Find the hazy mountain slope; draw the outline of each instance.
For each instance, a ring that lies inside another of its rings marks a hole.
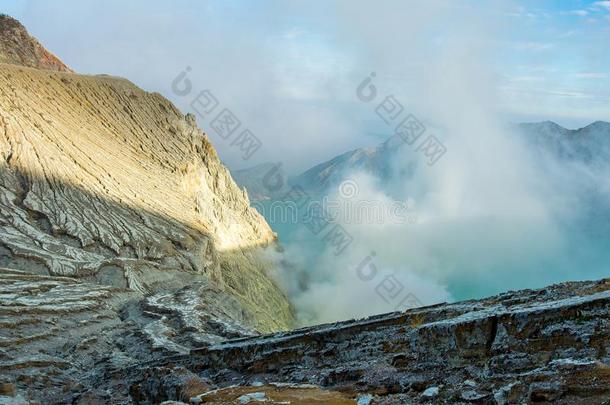
[[[325,193],[329,187],[338,185],[353,173],[363,171],[383,180],[399,176],[409,175],[414,170],[416,160],[403,159],[398,165],[394,157],[405,145],[404,141],[396,134],[375,147],[355,149],[321,163],[293,177],[289,177],[281,168],[281,164],[266,163],[250,168],[234,171],[232,173],[236,181],[241,187],[245,187],[252,201],[273,200],[280,198],[288,192],[291,185],[297,185],[312,193]],[[275,188],[279,178],[284,179],[284,187]]]
[[[47,50],[33,37],[29,35],[27,31],[20,22],[8,16],[0,14],[0,63],[7,63],[49,70],[71,72],[71,69],[66,66],[61,60]]]
[[[548,121],[537,123],[524,123],[517,126],[518,130],[524,135],[526,140],[531,142],[545,152],[549,152],[558,158],[590,164],[606,164],[610,156],[610,123],[601,121],[598,121],[579,129],[573,130],[566,129],[555,123]]]
[[[352,173],[359,171],[364,171],[383,179],[391,176],[394,169],[391,165],[391,159],[394,154],[404,143],[400,138],[396,136],[375,147],[356,149],[335,157],[328,161],[321,163],[294,177],[289,177],[282,168],[281,163],[265,163],[252,167],[231,172],[234,179],[239,186],[246,189],[251,201],[256,202],[281,199],[290,189],[290,185],[297,185],[312,193],[324,193],[331,185],[337,185]]]
[[[394,158],[397,152],[403,148],[405,144],[399,136],[395,135],[375,147],[352,150],[313,167],[291,179],[291,183],[300,185],[307,190],[323,192],[331,185],[338,185],[350,175],[358,171],[363,171],[383,181],[393,177],[407,176],[413,172],[417,160],[410,162],[406,161],[407,156],[403,155],[400,160]],[[537,123],[525,123],[517,125],[517,130],[524,135],[526,140],[559,158],[576,160],[587,163],[602,163],[610,160],[610,123],[598,121],[578,130],[569,130],[549,121]],[[242,170],[239,178],[246,177]],[[252,172],[250,176],[256,177],[257,173]]]
[[[271,200],[282,196],[288,191],[287,176],[280,164],[270,163],[264,163],[246,169],[230,171],[235,181],[240,187],[245,188],[251,201],[260,201]]]
[[[392,159],[396,152],[405,145],[401,138],[395,135],[384,142],[375,147],[358,149],[347,152],[332,159],[315,166],[292,179],[291,183],[299,185],[308,190],[322,192],[326,190],[329,186],[338,184],[346,178],[351,173],[358,171],[363,171],[371,174],[381,179],[386,179],[392,175],[394,169],[391,165]]]

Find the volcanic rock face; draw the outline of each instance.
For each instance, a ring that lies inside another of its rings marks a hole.
[[[268,275],[269,265],[261,256],[260,247],[273,246],[276,237],[262,217],[250,207],[246,193],[237,187],[204,133],[196,127],[194,117],[182,115],[170,102],[158,94],[147,93],[126,80],[107,76],[85,76],[74,74],[32,39],[18,23],[7,17],[0,18],[0,57],[11,64],[0,63],[0,325],[0,383],[30,390],[46,403],[52,399],[62,402],[61,386],[67,390],[108,367],[118,368],[150,360],[159,355],[186,353],[192,348],[230,338],[291,328],[294,317],[287,299]]]
[[[46,275],[72,276],[147,293],[161,288],[178,287],[191,283],[192,277],[200,276],[221,288],[230,289],[255,308],[263,331],[286,327],[290,318],[288,304],[263,271],[265,264],[254,253],[256,247],[273,243],[274,235],[262,217],[249,207],[247,196],[234,183],[205,136],[196,126],[192,117],[184,117],[162,96],[145,92],[123,79],[49,72],[2,64],[0,71],[0,237],[0,265]]]
[[[5,63],[14,64],[48,70],[71,72],[72,70],[65,65],[62,61],[43,47],[34,37],[30,36],[25,28],[20,22],[14,19],[9,16],[0,14],[0,63]]]
[[[83,282],[75,278],[37,275],[20,271],[0,268],[0,383],[13,387],[13,391],[22,392],[24,397],[40,400],[44,403],[68,403],[82,395],[83,390],[88,392],[102,381],[118,385],[111,387],[125,397],[127,389],[126,380],[110,378],[109,374],[130,367],[138,367],[155,359],[159,360],[175,354],[188,353],[190,349],[231,338],[256,335],[256,331],[243,327],[249,320],[243,318],[243,305],[236,299],[203,283],[174,292],[161,292],[147,296],[133,290]],[[106,394],[94,393],[98,401],[105,401]]]
[[[535,402],[569,404],[607,404],[610,399],[610,278],[596,282],[565,283],[538,290],[510,292],[486,299],[412,309],[405,312],[381,315],[362,320],[323,325],[269,336],[237,339],[191,351],[189,355],[178,357],[152,365],[144,375],[134,370],[128,373],[137,381],[131,387],[132,398],[145,404],[152,399],[176,399],[182,393],[197,394],[192,403],[214,398],[210,403],[237,403],[234,384],[240,385],[239,395],[267,393],[274,383],[283,383],[284,392],[274,393],[277,398],[287,397],[304,388],[285,384],[311,384],[333,392],[342,392],[353,403],[381,404],[450,403],[517,404]],[[204,381],[208,386],[195,389],[185,381]],[[344,403],[337,398],[321,404]]]
[[[166,100],[157,94],[145,93],[124,79],[79,76],[3,65],[0,74],[0,155],[1,184],[0,261],[2,266],[50,275],[74,276],[144,292],[190,282],[190,276],[201,275],[222,288],[231,289],[254,306],[266,330],[285,327],[290,317],[287,303],[264,273],[264,263],[253,253],[256,247],[274,242],[274,235],[264,220],[250,207],[246,195],[235,185],[204,134],[195,125],[192,117],[184,117]],[[189,274],[186,279],[175,272]]]

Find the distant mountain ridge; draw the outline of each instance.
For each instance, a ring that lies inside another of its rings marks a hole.
[[[249,197],[251,201],[262,201],[274,199],[275,196],[288,191],[287,180],[288,178],[286,173],[283,169],[281,163],[272,163],[268,162],[244,169],[231,172],[232,176],[237,184],[241,187],[246,189]]]
[[[528,131],[534,130],[541,134],[558,135],[567,135],[576,136],[580,135],[584,136],[589,135],[593,135],[603,133],[610,135],[610,122],[603,121],[599,120],[580,128],[572,130],[566,128],[552,121],[546,120],[548,121],[520,123],[516,125],[523,130]]]
[[[556,157],[572,161],[579,161],[585,163],[606,163],[610,157],[610,123],[603,121],[596,121],[584,127],[573,130],[567,129],[551,121],[546,121],[537,123],[526,123],[518,124],[517,127],[524,136],[526,140],[531,142],[541,150],[554,154]]]
[[[291,180],[291,184],[297,184],[305,189],[315,192],[322,192],[330,186],[334,184],[338,184],[345,179],[348,174],[357,171],[363,171],[374,175],[380,178],[386,178],[391,175],[393,169],[390,165],[391,157],[401,148],[405,145],[403,140],[396,134],[379,145],[372,147],[356,149],[345,153],[325,162],[319,164],[297,176]]]
[[[407,175],[413,171],[417,162],[404,159],[401,163],[401,167],[393,167],[394,157],[405,145],[404,141],[396,134],[376,146],[351,150],[319,164],[288,180],[291,185],[298,185],[308,191],[315,193],[324,193],[330,186],[339,184],[356,171],[360,171],[370,174],[379,179],[386,180],[393,176]],[[561,158],[588,162],[610,160],[610,122],[597,121],[579,129],[571,130],[551,121],[533,123],[522,123],[514,125],[520,133],[541,150],[550,152]],[[274,199],[274,195],[265,184],[264,178],[275,165],[270,163],[266,163],[251,168],[233,172],[236,182],[247,189],[252,201],[268,200]],[[283,171],[282,176],[287,177]]]
[[[246,189],[252,202],[276,199],[289,190],[289,186],[299,186],[311,193],[324,193],[330,185],[338,184],[345,179],[348,174],[357,171],[367,172],[382,178],[387,177],[396,169],[390,165],[391,157],[406,144],[399,136],[395,135],[375,147],[359,148],[344,153],[311,168],[296,176],[290,177],[282,170],[276,170],[282,165],[277,163],[265,163],[246,169],[231,171],[237,184]],[[277,190],[268,183],[276,181],[269,178],[272,174],[274,178],[280,175],[285,181],[285,186]]]

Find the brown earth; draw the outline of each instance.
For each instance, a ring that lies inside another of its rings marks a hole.
[[[59,58],[44,48],[35,38],[31,36],[20,22],[9,16],[0,14],[0,63],[7,63],[47,70],[69,72],[73,72]]]

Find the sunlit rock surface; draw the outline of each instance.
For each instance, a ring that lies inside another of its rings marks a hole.
[[[290,324],[291,316],[288,302],[265,273],[267,265],[257,254],[257,248],[273,243],[275,236],[263,218],[249,206],[247,196],[236,186],[206,137],[195,125],[193,117],[185,117],[160,95],[144,92],[124,79],[51,72],[9,65],[0,66],[0,265],[39,274],[77,277],[104,284],[150,293],[162,289],[176,289],[197,281],[210,280],[216,286],[239,298],[251,314],[253,326],[266,331],[284,328]]]
[[[100,378],[106,368],[118,369],[162,356],[186,353],[192,348],[232,338],[288,329],[294,321],[289,302],[268,274],[272,269],[260,254],[260,248],[275,245],[275,235],[261,216],[250,205],[246,193],[236,186],[205,134],[197,127],[193,116],[185,116],[159,94],[147,93],[123,78],[77,75],[44,49],[17,21],[5,16],[0,17],[0,318],[0,396],[23,389],[44,403],[71,401],[71,390]]]

